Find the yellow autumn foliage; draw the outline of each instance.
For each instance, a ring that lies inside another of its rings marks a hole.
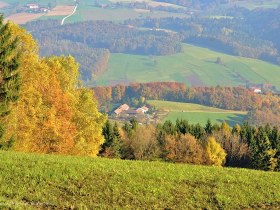
[[[211,165],[217,166],[221,166],[225,163],[226,157],[226,153],[219,143],[216,141],[214,137],[209,137],[205,146],[206,153],[208,158]]]
[[[72,56],[62,57],[39,58],[37,46],[32,37],[21,28],[15,25],[11,25],[13,31],[13,35],[19,38],[21,45],[22,56],[21,65],[19,70],[21,77],[21,87],[20,98],[14,108],[11,124],[14,128],[13,134],[9,134],[14,136],[12,147],[14,150],[28,152],[49,153],[64,154],[87,155],[96,156],[99,150],[99,147],[104,141],[102,134],[102,127],[105,121],[105,116],[98,112],[97,103],[93,97],[93,92],[80,87],[78,77],[78,65]]]

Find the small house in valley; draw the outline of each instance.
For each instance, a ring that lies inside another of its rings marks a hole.
[[[141,106],[143,107],[137,109],[136,111],[139,113],[143,113],[143,114],[149,111],[149,108],[145,106]]]
[[[126,111],[130,109],[130,107],[126,104],[124,104],[119,107],[114,111],[114,114],[118,116],[124,111]]]

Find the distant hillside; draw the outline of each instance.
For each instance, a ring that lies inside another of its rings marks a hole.
[[[96,158],[67,157],[61,156],[26,154],[0,151],[0,178],[1,182],[0,189],[0,208],[25,209],[130,209],[277,209],[280,204],[280,173],[275,173],[251,170],[196,166],[155,162],[127,161]]]
[[[197,47],[190,45],[183,45],[184,52],[169,56],[148,56],[140,55],[118,54],[111,54],[108,70],[105,73],[98,76],[96,82],[99,85],[107,85],[120,83],[137,82],[170,81],[182,82],[190,86],[214,86],[218,85],[225,86],[232,86],[245,85],[249,83],[269,83],[276,86],[279,90],[280,86],[280,67],[259,60],[233,56],[221,53],[204,48]]]

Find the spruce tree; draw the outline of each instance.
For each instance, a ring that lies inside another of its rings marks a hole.
[[[9,23],[4,24],[3,15],[0,15],[0,120],[0,139],[4,134],[4,123],[2,122],[3,118],[8,115],[10,111],[10,107],[11,103],[15,102],[19,97],[19,92],[20,82],[18,70],[20,64],[19,63],[20,54],[18,48],[18,39],[13,38],[9,24]]]

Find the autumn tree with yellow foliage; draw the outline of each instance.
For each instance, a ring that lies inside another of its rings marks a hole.
[[[206,154],[208,158],[209,162],[210,165],[217,166],[221,166],[225,163],[226,159],[226,153],[220,144],[216,141],[214,137],[210,137],[207,139],[207,143],[205,144],[205,148]]]
[[[19,41],[22,55],[19,70],[22,80],[20,95],[18,102],[14,105],[9,124],[9,135],[15,136],[12,142],[5,142],[12,149],[17,151],[60,154],[87,155],[95,156],[104,140],[102,134],[102,127],[105,121],[105,116],[98,112],[97,103],[93,97],[93,92],[81,87],[78,79],[79,75],[78,70],[78,65],[72,56],[62,57],[39,58],[37,46],[32,37],[21,28],[15,25],[10,24],[10,29],[12,33]]]

